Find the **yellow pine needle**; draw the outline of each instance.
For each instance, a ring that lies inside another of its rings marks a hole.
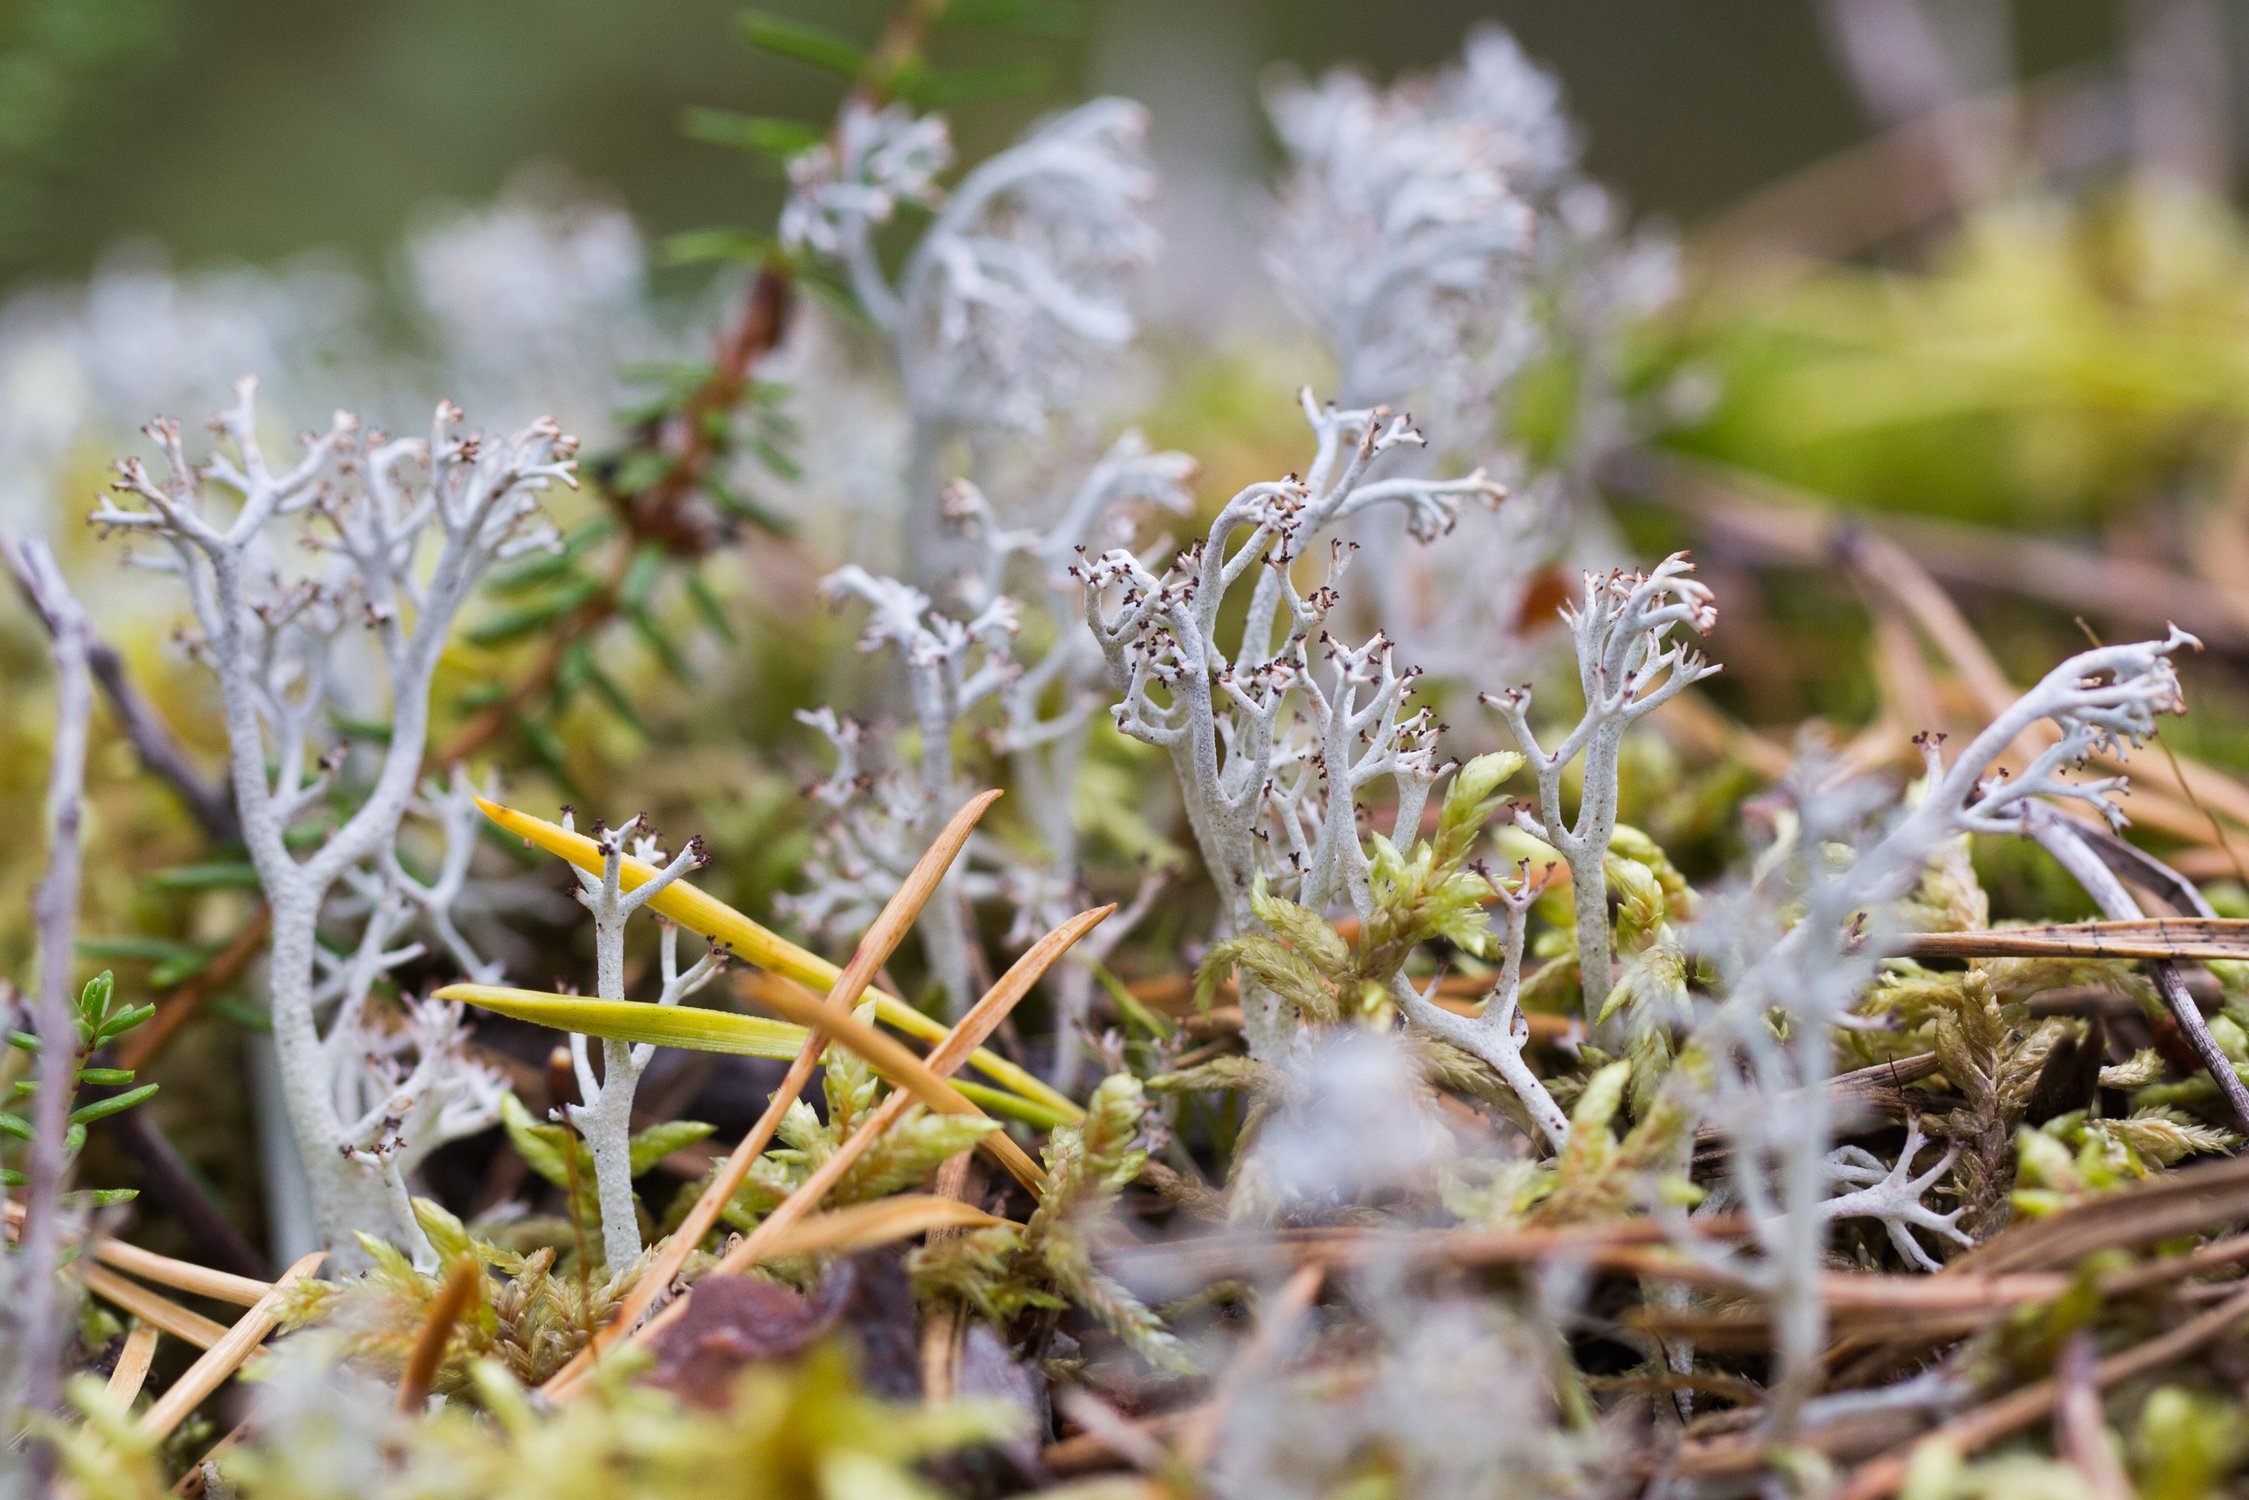
[[[727,904],[681,879],[650,900],[651,909],[751,962],[823,993],[833,988],[844,972],[838,965],[782,938]],[[479,798],[478,807],[498,826],[586,871],[600,873],[604,857],[596,840],[527,813]],[[978,1071],[1073,1123],[1083,1117],[1083,1109],[1028,1071],[995,1054],[980,1049],[969,1061]],[[923,1041],[936,1042],[946,1034],[945,1026],[885,992],[874,990],[880,1020]],[[633,889],[653,878],[658,871],[647,863],[628,857],[620,862],[620,880],[625,889]]]
[[[793,1057],[809,1035],[805,1027],[766,1018],[693,1007],[669,1007],[622,1000],[606,1000],[505,986],[461,982],[438,989],[434,998],[467,1004],[516,1019],[591,1036],[723,1054],[778,1059]]]

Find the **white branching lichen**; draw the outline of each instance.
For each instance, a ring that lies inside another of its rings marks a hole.
[[[260,442],[251,380],[216,424],[229,449],[191,463],[177,423],[161,420],[147,429],[165,459],[161,477],[131,459],[92,518],[101,529],[155,540],[163,550],[141,561],[180,580],[198,625],[192,647],[217,676],[243,837],[273,921],[268,982],[283,1092],[324,1240],[348,1255],[354,1232],[374,1229],[427,1251],[406,1204],[401,1160],[465,1124],[457,1100],[483,1091],[455,1053],[453,1024],[419,1012],[407,1038],[435,1048],[397,1076],[378,1108],[354,1112],[370,1062],[359,1026],[369,984],[393,963],[404,888],[369,896],[367,880],[384,881],[419,779],[429,731],[431,682],[456,615],[490,564],[552,543],[537,497],[551,482],[573,483],[574,441],[544,420],[503,441],[458,433],[459,412],[441,404],[426,442],[364,433],[342,412],[291,467],[270,467]],[[340,884],[367,897],[367,926],[342,971],[322,956],[321,927]],[[389,715],[389,737],[363,775],[332,715],[338,710]],[[310,565],[284,564],[291,541],[309,548]],[[376,1065],[375,1079],[391,1083],[394,1057]],[[370,681],[387,691],[369,704]]]
[[[1484,1061],[1495,1070],[1516,1094],[1547,1143],[1558,1151],[1568,1144],[1570,1120],[1523,1057],[1530,1038],[1528,1021],[1521,1011],[1520,998],[1529,911],[1544,890],[1551,866],[1534,875],[1525,864],[1512,885],[1494,884],[1504,915],[1500,936],[1501,966],[1481,1012],[1473,1018],[1458,1015],[1435,1002],[1433,991],[1427,994],[1401,973],[1391,981],[1393,997],[1410,1023]]]
[[[1580,719],[1550,751],[1543,747],[1529,719],[1531,692],[1527,685],[1483,700],[1499,711],[1536,776],[1540,810],[1518,812],[1520,826],[1561,854],[1571,870],[1584,1015],[1589,1023],[1599,1019],[1610,989],[1612,948],[1607,905],[1606,860],[1617,823],[1618,757],[1626,729],[1688,686],[1719,671],[1678,635],[1680,627],[1703,636],[1716,622],[1711,592],[1693,578],[1685,554],[1675,554],[1644,574],[1586,574],[1582,599],[1564,615],[1573,637],[1584,709]],[[1581,760],[1581,786],[1575,818],[1566,816],[1562,782],[1565,768]]]
[[[1087,615],[1122,700],[1111,710],[1120,730],[1167,751],[1181,787],[1188,820],[1232,931],[1252,930],[1251,892],[1260,876],[1313,910],[1363,887],[1367,858],[1357,830],[1357,797],[1370,783],[1387,778],[1399,787],[1398,835],[1407,842],[1439,769],[1430,719],[1404,707],[1415,674],[1398,670],[1382,637],[1352,649],[1324,637],[1348,551],[1331,541],[1329,578],[1306,595],[1296,584],[1293,565],[1331,529],[1379,506],[1400,506],[1415,534],[1434,537],[1449,527],[1461,498],[1497,492],[1480,472],[1456,479],[1373,477],[1384,455],[1423,441],[1409,422],[1382,409],[1345,411],[1316,404],[1307,390],[1300,398],[1317,446],[1305,475],[1247,486],[1223,507],[1203,538],[1182,551],[1160,576],[1128,549],[1112,549],[1080,565]],[[1287,1041],[1285,1011],[1270,995],[1244,994],[1253,1053],[1276,1059]],[[1236,591],[1245,609],[1229,643],[1221,638],[1221,612]],[[1317,646],[1329,669],[1316,673],[1308,653]]]
[[[597,1074],[588,1037],[574,1031],[568,1040],[579,1099],[565,1111],[586,1142],[595,1175],[605,1264],[613,1269],[631,1266],[642,1250],[632,1182],[632,1108],[639,1081],[655,1052],[655,1044],[603,1039],[599,1045],[601,1064]],[[625,1000],[625,953],[628,919],[675,882],[708,862],[700,839],[692,839],[678,855],[667,858],[641,814],[616,829],[597,824],[592,835],[604,859],[600,873],[573,867],[581,901],[594,920],[597,999]],[[708,984],[725,965],[726,952],[714,946],[684,969],[680,966],[678,926],[662,922],[660,956],[661,991],[654,1005],[672,1008]],[[628,889],[621,880],[628,856],[656,869],[654,877]],[[574,816],[565,812],[563,828],[574,828]]]
[[[1833,1157],[1836,1105],[1825,1084],[1834,1068],[1833,1033],[1871,982],[1884,949],[1886,911],[1913,891],[1930,859],[1962,833],[2034,833],[2041,799],[2081,800],[2118,823],[2122,777],[2068,778],[2093,750],[2116,754],[2154,734],[2160,716],[2184,709],[2172,654],[2194,638],[2174,629],[2165,640],[2097,648],[2064,661],[1982,731],[1948,767],[1937,736],[1923,739],[1929,776],[1921,800],[1880,837],[1862,836],[1882,798],[1866,783],[1835,779],[1817,765],[1799,766],[1790,788],[1798,827],[1756,894],[1713,906],[1698,927],[1698,946],[1718,969],[1722,999],[1708,1007],[1696,1029],[1697,1043],[1712,1060],[1710,1094],[1702,1113],[1732,1145],[1729,1185],[1751,1223],[1757,1257],[1736,1264],[1773,1306],[1778,1363],[1768,1408],[1769,1428],[1783,1438],[1794,1430],[1814,1382],[1826,1324],[1819,1279],[1831,1201],[1851,1204],[1855,1159]],[[1896,1235],[1902,1226],[1944,1231],[1911,1204],[1933,1185],[1911,1175],[1909,1150],[1869,1204]],[[2060,734],[2014,777],[1995,769],[2021,735],[2049,719]]]

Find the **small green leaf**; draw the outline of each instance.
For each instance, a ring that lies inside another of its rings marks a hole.
[[[208,951],[196,945],[153,936],[128,935],[118,937],[81,939],[76,946],[83,957],[105,960],[159,963],[190,958],[208,958]]]
[[[757,48],[855,81],[869,64],[867,54],[857,43],[825,28],[758,11],[749,11],[740,16],[738,24],[745,41]]]
[[[619,603],[626,609],[636,611],[645,609],[660,578],[664,561],[661,549],[652,544],[644,544],[635,550],[618,590]]]
[[[517,595],[578,575],[578,558],[566,547],[562,550],[542,554],[491,573],[484,584],[488,593],[503,597]]]
[[[530,1169],[553,1186],[567,1190],[571,1183],[573,1157],[580,1185],[591,1182],[591,1164],[576,1134],[563,1126],[536,1121],[525,1106],[511,1093],[501,1099],[502,1122],[514,1147]]]
[[[264,1007],[237,995],[228,995],[204,1002],[206,1010],[244,1029],[263,1034],[270,1034],[272,1030],[271,1017]]]
[[[0,1134],[10,1135],[27,1141],[33,1138],[34,1132],[30,1122],[21,1116],[12,1112],[0,1111]]]
[[[560,738],[550,726],[528,715],[518,713],[513,720],[513,725],[532,755],[567,792],[577,796],[574,780],[568,769],[566,751]]]
[[[808,123],[784,118],[751,116],[715,108],[691,108],[683,115],[682,128],[687,137],[709,143],[749,151],[784,163],[820,143],[821,133]]]
[[[135,1075],[134,1070],[103,1067],[89,1067],[80,1069],[77,1081],[83,1086],[106,1087],[119,1087],[131,1084]]]
[[[686,588],[690,599],[706,623],[719,638],[731,644],[737,640],[733,627],[727,619],[723,607],[705,579],[696,571],[690,570],[685,573]]]
[[[794,534],[794,525],[786,517],[744,494],[733,486],[707,479],[702,489],[707,497],[730,518],[755,527],[772,535],[786,537]],[[751,446],[755,449],[759,443],[753,439]]]
[[[1034,60],[988,67],[929,70],[898,82],[897,92],[915,106],[929,111],[1038,93],[1052,86],[1052,69]]]
[[[146,1022],[156,1014],[156,1007],[152,1004],[144,1004],[109,1016],[99,1027],[96,1034],[96,1043],[106,1043]]]
[[[645,738],[654,739],[653,730],[639,714],[628,696],[614,678],[601,668],[590,651],[585,651],[577,668],[581,681],[592,689],[619,719]]]
[[[464,633],[469,643],[482,647],[496,646],[534,634],[550,627],[588,602],[600,591],[596,580],[578,578],[554,592],[534,601],[491,617]]]
[[[78,1015],[89,1026],[96,1026],[108,1010],[114,993],[114,975],[110,970],[104,970],[86,983],[77,1002]]]
[[[102,1208],[115,1206],[133,1201],[140,1195],[137,1189],[82,1189],[63,1194],[63,1202],[77,1207]]]
[[[643,609],[628,609],[626,617],[642,640],[657,657],[669,675],[684,685],[695,686],[695,678],[687,660],[649,612]]]
[[[94,1101],[71,1112],[69,1119],[75,1126],[89,1124],[119,1113],[146,1100],[158,1091],[160,1085],[151,1083],[123,1093]]]
[[[149,973],[148,981],[151,986],[161,989],[176,987],[203,973],[216,956],[216,952],[196,952],[157,964]]]
[[[1032,36],[1060,38],[1075,34],[1083,24],[1082,7],[1059,0],[952,0],[943,17],[945,24],[996,28]]]
[[[630,1140],[630,1173],[637,1177],[649,1171],[666,1156],[702,1141],[715,1132],[715,1125],[683,1120],[662,1122],[636,1133]]]

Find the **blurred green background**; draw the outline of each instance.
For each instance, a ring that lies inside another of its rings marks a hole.
[[[160,239],[183,268],[235,257],[259,262],[323,246],[379,261],[417,207],[432,199],[488,200],[525,161],[548,160],[619,196],[654,236],[715,222],[762,221],[779,191],[726,150],[680,146],[679,114],[696,103],[778,115],[822,114],[833,89],[814,73],[732,43],[734,0],[665,0],[628,6],[594,0],[396,0],[380,5],[290,4],[275,0],[0,0],[0,282],[82,274],[106,244],[134,235]],[[1085,7],[1085,24],[1053,48],[1054,87],[1041,99],[967,113],[963,131],[971,153],[1014,128],[1022,115],[1091,87],[1132,93],[1156,104],[1158,155],[1219,161],[1263,148],[1248,83],[1279,61],[1316,69],[1351,59],[1382,75],[1441,64],[1476,19],[1499,19],[1560,75],[1590,139],[1590,167],[1640,207],[1691,224],[1762,184],[1862,138],[1867,125],[1825,47],[1809,0],[1522,0],[1389,0],[1376,8],[1330,0],[1110,0]],[[2118,7],[2098,0],[2038,0],[2015,7],[2017,66],[2029,77],[2108,56],[2119,46]],[[787,0],[770,8],[863,36],[879,22],[876,0]]]

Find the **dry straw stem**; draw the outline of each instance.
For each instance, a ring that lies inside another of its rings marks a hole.
[[[327,1255],[325,1251],[315,1251],[294,1262],[260,1302],[253,1306],[142,1415],[137,1429],[142,1438],[152,1443],[160,1443],[205,1399],[239,1369],[277,1324],[280,1303],[291,1288],[314,1272]]]
[[[789,1228],[807,1216],[867,1149],[906,1112],[913,1098],[903,1091],[893,1091],[869,1118],[745,1237],[731,1248],[714,1269],[719,1274],[739,1273],[777,1255]],[[951,1072],[997,1026],[1076,940],[1111,913],[1113,905],[1080,914],[1036,943],[963,1018],[929,1058],[930,1067],[941,1075]],[[650,1337],[682,1313],[685,1297],[665,1308],[633,1335],[636,1340]],[[549,1385],[549,1389],[571,1375],[577,1360]]]
[[[2249,1290],[2244,1290],[2163,1334],[2096,1363],[2091,1382],[2102,1390],[2155,1372],[2235,1330],[2249,1315]],[[2038,1423],[2052,1412],[2061,1390],[2054,1379],[2036,1381],[1938,1426],[1921,1441],[1946,1443],[1965,1455]],[[1895,1492],[1904,1481],[1911,1462],[1911,1450],[1890,1452],[1858,1468],[1839,1492],[1836,1500],[1878,1500]]]
[[[482,1269],[473,1258],[463,1256],[456,1259],[429,1307],[401,1376],[397,1396],[397,1411],[407,1414],[419,1413],[427,1404],[432,1384],[456,1325],[469,1306],[482,1278]]]
[[[650,909],[729,949],[734,955],[823,993],[835,990],[844,973],[839,966],[783,938],[685,880],[675,881],[650,901]],[[524,812],[478,798],[478,807],[498,826],[584,870],[599,874],[604,864],[600,846],[590,838]],[[979,1050],[970,1064],[995,1082],[1048,1106],[1070,1122],[1082,1118],[1083,1109],[1030,1072],[997,1055]],[[881,1021],[921,1040],[935,1042],[946,1036],[945,1026],[879,989],[873,991]],[[653,867],[629,857],[621,861],[621,884],[630,891],[657,875]]]
[[[107,1396],[117,1407],[127,1407],[137,1397],[146,1379],[158,1343],[159,1331],[153,1324],[142,1323],[135,1326],[128,1335],[107,1384]]]

